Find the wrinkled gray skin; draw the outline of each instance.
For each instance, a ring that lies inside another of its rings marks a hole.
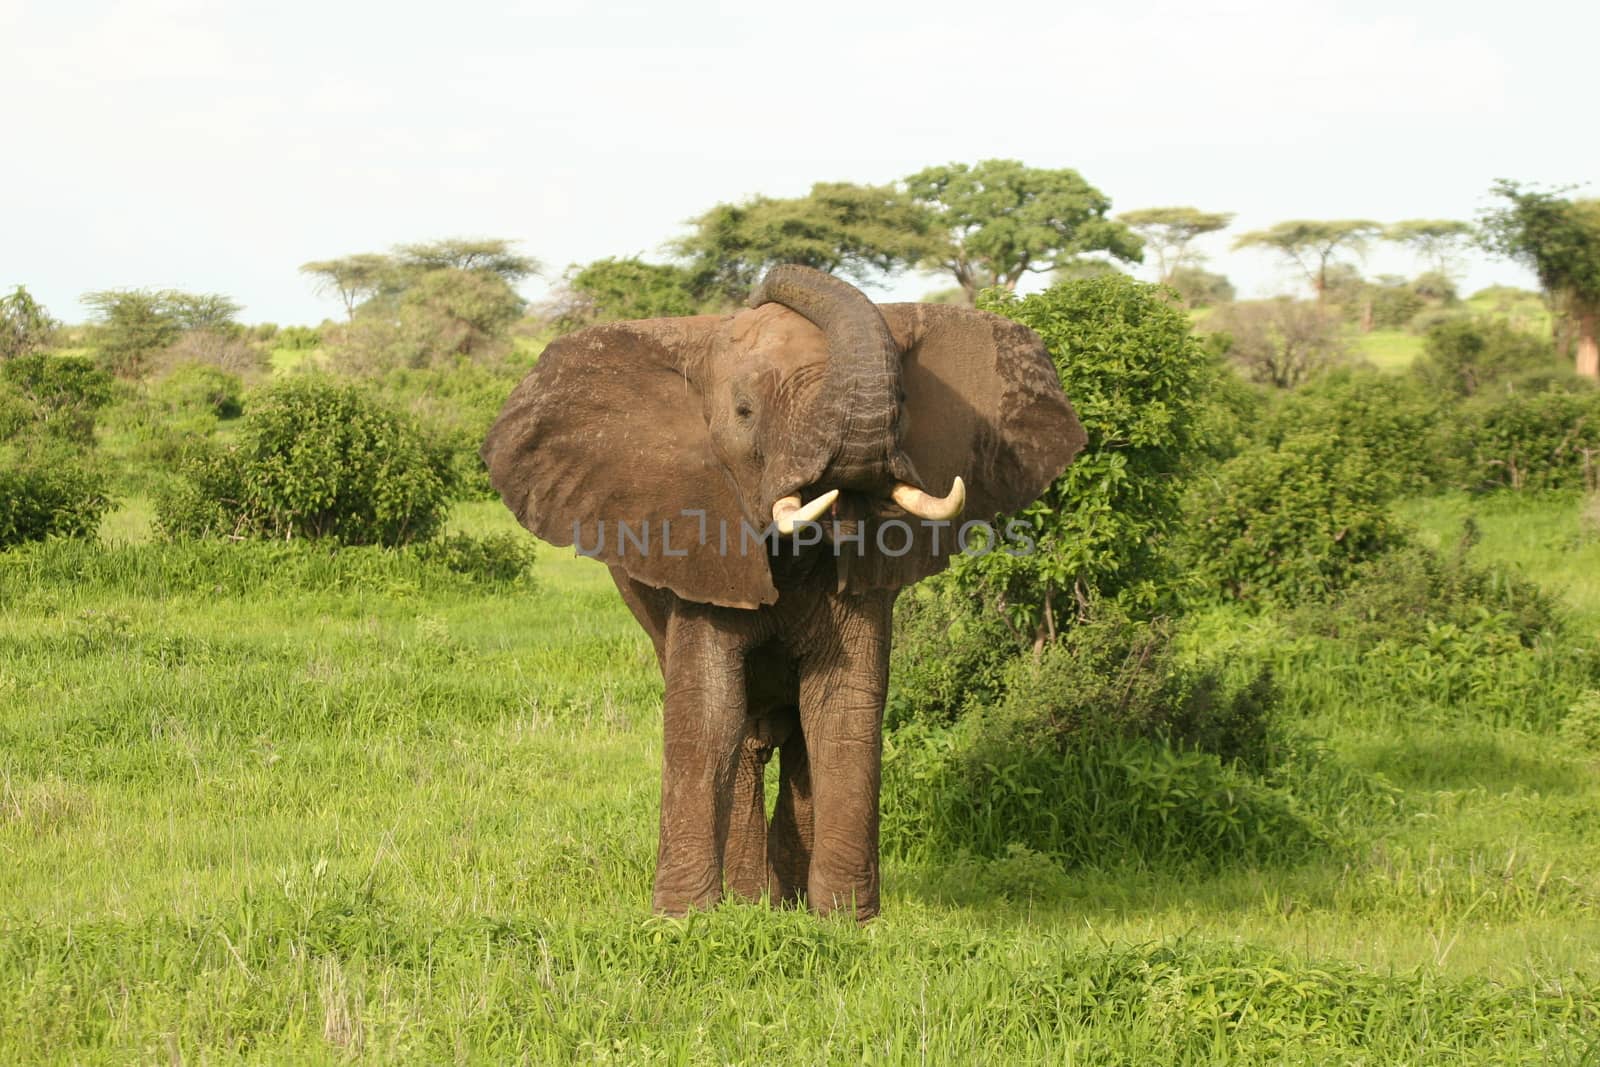
[[[893,602],[899,588],[944,567],[958,524],[938,530],[918,524],[909,552],[895,557],[876,546],[879,524],[900,514],[887,499],[898,481],[943,497],[958,474],[967,482],[966,519],[987,519],[1030,503],[1061,472],[1085,440],[1039,337],[1017,324],[985,312],[945,305],[873,304],[853,286],[805,267],[775,267],[739,314],[608,324],[555,341],[509,399],[482,450],[493,484],[524,525],[543,539],[594,554],[599,524],[607,524],[603,558],[630,609],[651,638],[665,681],[663,784],[654,907],[671,916],[714,905],[725,891],[871,918],[879,908],[878,815],[881,739]],[[808,502],[832,488],[842,491],[833,513],[841,535],[797,550],[790,539],[773,551],[739,551],[740,520],[765,528],[776,500],[794,493]],[[779,797],[769,825],[763,811],[763,771],[775,751],[779,759]],[[653,531],[648,550],[612,537],[618,519]],[[726,551],[718,542],[719,521],[733,531]]]

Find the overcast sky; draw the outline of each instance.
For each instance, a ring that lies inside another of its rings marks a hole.
[[[1592,120],[1600,5],[1569,2],[1396,4],[1315,2],[1039,3],[890,4],[877,2],[561,4],[469,0],[424,4],[291,0],[0,0],[0,287],[23,283],[60,319],[84,320],[80,296],[92,288],[154,286],[224,293],[243,303],[247,321],[314,322],[339,312],[296,272],[301,262],[444,236],[507,236],[558,276],[567,265],[610,255],[653,254],[692,216],[723,200],[804,193],[815,180],[887,182],[934,163],[1012,157],[1038,167],[1074,167],[1123,209],[1178,204],[1238,213],[1234,233],[1291,218],[1474,217],[1495,177],[1559,184],[1588,181],[1600,172],[1600,144]],[[1291,280],[1259,252],[1228,252],[1225,235],[1214,239],[1212,263],[1249,295],[1282,290]],[[1515,267],[1477,259],[1465,287],[1532,281]],[[1403,253],[1375,251],[1367,272],[1415,272]],[[905,277],[889,291],[909,299],[946,283]]]

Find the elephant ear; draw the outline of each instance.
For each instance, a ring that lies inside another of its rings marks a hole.
[[[1039,497],[1086,444],[1086,434],[1061,387],[1057,372],[1042,339],[1029,328],[992,313],[956,306],[913,303],[879,306],[903,355],[906,426],[903,445],[927,491],[943,495],[959,475],[968,487],[964,521],[992,521],[996,516],[1017,511]],[[953,544],[959,523],[941,531],[937,548],[930,530],[913,521],[914,538],[903,556],[869,553],[851,584],[898,587],[939,571],[958,548]]]
[[[583,330],[553,342],[506,402],[481,451],[493,486],[527,529],[556,546],[574,545],[649,587],[669,589],[688,600],[752,609],[778,599],[764,553],[718,552],[719,521],[737,533],[742,512],[738,490],[714,450],[690,356],[706,352],[727,320],[718,315],[610,324]],[[618,523],[625,524],[634,537],[625,540]]]

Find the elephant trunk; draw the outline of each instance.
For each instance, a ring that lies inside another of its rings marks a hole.
[[[837,407],[818,421],[841,428],[835,449],[827,464],[829,484],[864,490],[881,486],[885,477],[915,482],[915,474],[900,448],[901,354],[878,308],[859,289],[826,273],[798,265],[780,265],[770,270],[749,299],[751,308],[774,301],[802,315],[824,333],[829,353],[826,387],[819,403]]]

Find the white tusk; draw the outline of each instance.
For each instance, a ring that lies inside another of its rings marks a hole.
[[[954,479],[949,493],[943,498],[931,496],[923,491],[905,483],[898,483],[890,495],[895,504],[908,513],[919,518],[937,521],[951,520],[961,515],[965,507],[966,495],[963,480],[958,476]]]
[[[834,489],[826,492],[802,506],[799,495],[792,495],[780,499],[773,505],[772,516],[780,535],[789,536],[800,523],[814,521],[832,507],[839,495],[839,490]]]

